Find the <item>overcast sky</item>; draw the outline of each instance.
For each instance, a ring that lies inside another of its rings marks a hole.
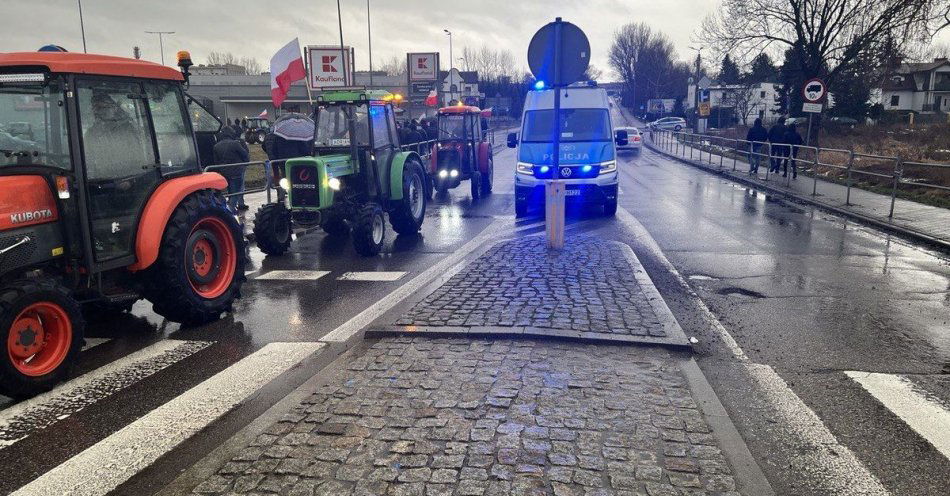
[[[458,59],[463,46],[477,47],[483,44],[511,49],[519,63],[527,69],[526,52],[529,39],[539,27],[559,16],[580,26],[591,40],[593,64],[607,72],[607,55],[613,32],[624,23],[642,20],[669,34],[682,58],[691,58],[690,39],[705,14],[713,10],[719,0],[429,0],[371,0],[374,64],[411,51],[441,51],[444,70],[449,50],[445,27],[453,32],[454,54]],[[130,56],[133,46],[139,46],[145,59],[159,61],[158,38],[143,31],[176,31],[165,42],[166,64],[173,64],[175,51],[189,49],[196,63],[203,63],[209,51],[232,51],[235,55],[256,57],[266,69],[275,50],[296,36],[302,44],[339,44],[336,0],[82,0],[88,52]],[[32,51],[45,44],[60,44],[70,51],[82,51],[77,0],[0,0],[0,16],[8,25],[1,36],[0,51]],[[367,69],[366,0],[342,0],[344,42],[356,48],[356,68]],[[24,23],[16,27],[9,24],[14,18]]]

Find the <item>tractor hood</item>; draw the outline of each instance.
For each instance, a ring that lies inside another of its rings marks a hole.
[[[48,184],[42,176],[32,175],[21,175],[19,176],[6,176],[0,177],[0,231],[4,231],[32,225],[54,222],[59,218],[55,200]]]

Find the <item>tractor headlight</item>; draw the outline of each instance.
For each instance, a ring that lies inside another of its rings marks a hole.
[[[278,182],[279,187],[285,190],[285,191],[289,191],[291,186],[290,181],[285,177],[286,178],[281,178]]]
[[[327,183],[329,188],[336,191],[340,190],[341,186],[341,182],[338,178],[334,177],[330,177],[332,178],[329,178]]]
[[[438,172],[438,177],[442,179],[446,178],[448,175],[448,171],[444,169]]]
[[[533,164],[518,162],[516,169],[517,173],[533,175],[534,173],[533,167],[534,168]]]
[[[449,175],[453,178],[458,177],[459,173],[459,171],[454,169],[450,171]]]
[[[616,172],[617,168],[616,161],[607,161],[609,162],[604,162],[600,164],[600,174],[605,174],[613,172]]]

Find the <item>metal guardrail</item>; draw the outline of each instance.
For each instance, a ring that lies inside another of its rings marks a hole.
[[[718,156],[718,168],[724,168],[727,155],[732,161],[732,170],[736,172],[739,156],[746,157],[751,167],[752,157],[758,158],[758,162],[766,161],[766,174],[764,180],[769,181],[774,161],[788,161],[788,167],[810,166],[813,180],[812,196],[818,195],[818,184],[819,168],[837,171],[843,176],[846,187],[845,205],[851,205],[851,191],[854,187],[854,175],[885,179],[890,182],[890,205],[888,218],[893,218],[897,195],[901,185],[950,191],[950,186],[907,180],[904,176],[907,167],[950,169],[950,164],[909,162],[897,157],[859,153],[849,150],[799,145],[777,144],[773,145],[767,141],[755,142],[734,138],[679,131],[657,130],[650,129],[651,140],[662,149],[674,155],[715,166],[713,155]],[[886,173],[863,169],[870,165],[890,171]],[[830,162],[835,154],[839,155],[839,163]],[[791,177],[786,177],[786,185],[790,185]]]

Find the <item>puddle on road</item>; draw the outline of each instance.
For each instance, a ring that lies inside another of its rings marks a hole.
[[[700,274],[693,274],[695,275],[690,275],[689,274],[688,279],[692,280],[707,281],[717,280],[717,278],[711,276]]]
[[[754,291],[736,287],[727,287],[715,291],[719,294],[730,296],[734,296],[748,298],[767,298],[764,294]]]

